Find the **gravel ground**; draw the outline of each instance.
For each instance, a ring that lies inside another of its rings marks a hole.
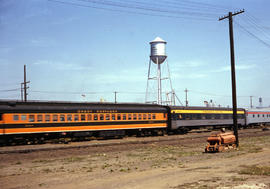
[[[207,154],[203,153],[206,144],[206,140],[210,133],[192,133],[185,135],[179,135],[159,137],[154,137],[136,138],[132,137],[119,140],[106,140],[79,142],[67,144],[49,144],[39,145],[0,147],[0,189],[10,188],[52,188],[56,189],[65,188],[91,188],[95,189],[118,188],[206,188],[270,188],[270,131],[263,131],[260,129],[239,130],[240,146],[238,150],[233,150],[222,153]]]

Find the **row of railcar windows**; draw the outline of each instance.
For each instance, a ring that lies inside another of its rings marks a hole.
[[[213,119],[232,119],[232,114],[173,114],[173,120],[196,120]],[[244,119],[244,114],[238,114],[238,118],[240,119]]]
[[[129,114],[51,114],[53,115],[47,114],[36,114],[38,115],[32,114],[28,115],[28,119],[27,120],[27,115],[13,115],[13,121],[17,121],[21,120],[21,121],[36,122],[49,122],[54,121],[52,122],[63,121],[91,121],[118,120],[152,120],[156,119],[156,114],[137,114],[131,113]]]
[[[262,117],[268,117],[266,118],[270,117],[270,114],[265,114],[267,115],[262,114]],[[260,117],[260,114],[257,114],[257,117]],[[253,118],[255,118],[255,114],[253,114]]]

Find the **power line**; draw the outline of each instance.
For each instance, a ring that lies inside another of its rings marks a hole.
[[[258,21],[255,21],[251,16],[247,15],[244,20],[242,17],[242,21],[248,24],[250,28],[251,28],[264,35],[264,37],[268,39],[269,41],[270,39],[270,33],[266,31],[263,27],[258,24]]]
[[[219,11],[224,11],[229,9],[229,7],[226,7],[212,4],[200,2],[194,1],[188,1],[190,0],[186,1],[185,0],[177,1],[168,1],[160,0],[162,1],[166,3],[166,4],[181,5],[189,6],[193,8],[204,9],[202,8],[207,9],[209,9]]]
[[[103,2],[97,1],[77,0],[78,3],[78,1],[83,2],[88,4],[81,4],[72,2],[56,0],[47,0],[53,2],[67,5],[83,7],[88,8],[99,9],[108,11],[119,12],[127,13],[144,15],[149,16],[154,16],[171,18],[186,19],[191,19],[207,21],[214,21],[214,18],[215,14],[213,14],[202,12],[197,12],[177,11],[169,9],[159,9],[152,6],[153,7],[148,7],[135,5],[131,5],[112,2],[106,1],[101,1]],[[105,7],[103,6],[108,6],[120,8],[122,9],[116,9]],[[128,10],[126,9],[139,10],[142,12]],[[92,4],[90,3],[100,5],[98,6],[88,5]]]
[[[181,1],[179,2],[178,0],[177,2],[173,1],[174,2],[168,1],[159,1],[148,3],[150,2],[140,1],[134,1],[128,0],[130,1],[123,1],[126,3],[132,3],[142,5],[146,5],[152,7],[156,7],[160,8],[161,7],[172,8],[177,10],[182,9],[191,11],[192,10],[198,12],[202,12],[204,8],[208,14],[212,14],[208,12],[210,11],[218,11],[214,9],[216,8],[210,7],[212,8],[202,6],[198,6],[198,3],[194,4]],[[223,11],[224,11],[223,7],[222,10]],[[221,11],[220,9],[219,11]]]
[[[158,8],[151,6],[142,6],[143,4],[145,5],[149,5],[145,3],[133,4],[135,3],[131,4],[132,3],[127,4],[125,1],[125,3],[121,3],[113,1],[107,0],[100,1],[96,0],[76,0],[78,1],[91,3],[105,5],[116,7],[126,8],[133,9],[141,10],[145,11],[160,12],[174,14],[180,14],[195,15],[200,16],[209,15],[209,13],[208,13],[190,12],[174,10],[170,9]]]
[[[0,92],[9,92],[22,90],[20,88],[16,88],[14,89],[10,89],[4,90],[0,90]]]
[[[263,44],[269,48],[270,48],[270,44],[269,44],[260,38],[258,37],[253,33],[237,22],[235,22],[240,28],[252,37],[256,39]]]

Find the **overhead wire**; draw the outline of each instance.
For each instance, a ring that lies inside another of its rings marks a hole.
[[[164,2],[166,4],[179,5],[183,5],[189,7],[200,9],[207,9],[213,11],[213,10],[218,11],[230,10],[229,9],[229,7],[222,6],[218,5],[211,4],[195,1],[183,0],[179,1],[175,0],[170,1],[168,0],[160,0],[160,2]]]
[[[270,48],[270,44],[266,42],[250,31],[236,21],[234,22],[245,32],[249,35],[257,40],[263,44],[267,47]]]
[[[115,91],[105,91],[95,92],[83,91],[79,92],[73,91],[50,91],[34,90],[30,90],[30,92],[35,93],[40,93],[55,94],[108,94],[115,93]],[[140,92],[124,91],[117,91],[117,93],[128,94],[145,94],[145,92]]]
[[[181,11],[172,9],[165,8],[167,9],[156,8],[154,3],[152,6],[145,6],[146,4],[148,5],[148,3],[144,3],[142,7],[142,5],[134,4],[136,1],[132,4],[115,2],[106,0],[107,1],[85,0],[75,0],[71,1],[55,0],[47,0],[49,1],[68,5],[84,7],[90,8],[99,9],[110,11],[137,14],[145,15],[150,16],[155,16],[173,18],[187,19],[191,19],[209,21],[215,21],[215,18],[217,14],[202,12],[186,11]],[[137,10],[135,11],[130,11],[132,10]],[[81,2],[82,3],[77,3],[77,2]],[[83,3],[85,4],[80,4]],[[110,8],[113,7],[115,8]],[[117,8],[119,9],[114,9]]]
[[[190,18],[183,16],[176,16],[168,15],[154,14],[139,12],[132,11],[120,10],[113,9],[101,7],[86,5],[74,3],[61,1],[59,0],[47,0],[49,1],[58,3],[68,5],[81,7],[88,8],[98,9],[107,11],[118,12],[132,14],[142,15],[149,16],[159,17],[172,18],[185,19],[189,19],[193,20],[195,18]],[[199,20],[209,21],[213,21],[214,20],[200,19]],[[198,20],[197,18],[196,20]]]
[[[12,89],[0,90],[0,92],[9,92],[21,90],[21,88],[15,88],[17,89]]]
[[[266,38],[269,40],[270,40],[270,33],[266,31],[263,27],[259,25],[257,21],[256,21],[248,14],[245,15],[245,19],[242,17],[240,17],[242,21],[246,23],[248,26],[248,27],[253,29],[260,33]]]
[[[206,13],[191,12],[181,11],[177,11],[170,9],[166,9],[161,7],[157,8],[153,6],[142,6],[147,4],[144,3],[136,4],[129,3],[128,5],[128,1],[124,3],[120,3],[115,1],[105,0],[99,1],[101,0],[78,0],[76,1],[87,2],[97,4],[107,5],[115,7],[119,7],[124,8],[134,9],[146,11],[159,12],[173,14],[178,14],[195,15],[204,16],[208,14]]]
[[[217,11],[212,9],[210,10],[209,8],[200,6],[201,7],[197,7],[193,5],[183,4],[182,1],[178,2],[179,3],[168,1],[162,1],[148,2],[144,1],[128,0],[123,1],[126,3],[132,3],[142,5],[146,5],[151,7],[155,7],[170,8],[179,10],[179,8],[183,10],[196,11],[202,12],[205,13],[203,9],[204,9],[208,12],[210,11],[212,12]],[[221,14],[219,13],[215,12],[217,13],[215,14]],[[124,0],[119,0],[122,1]],[[210,14],[212,13],[207,13]]]

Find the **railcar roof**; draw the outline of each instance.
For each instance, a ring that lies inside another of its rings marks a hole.
[[[45,110],[52,111],[59,111],[59,113],[62,109],[64,111],[85,110],[128,110],[132,111],[133,110],[162,111],[166,111],[166,108],[162,106],[154,104],[132,103],[100,103],[80,102],[48,101],[29,101],[25,102],[19,101],[0,101],[0,112],[9,111],[47,111]]]
[[[184,109],[189,110],[232,110],[232,108],[220,107],[213,107],[197,106],[187,106],[189,107],[183,106],[170,106],[170,107],[172,110],[177,109],[186,110]],[[237,108],[239,111],[239,109],[244,110],[243,108]]]
[[[247,109],[247,111],[252,112],[270,112],[270,107],[265,107],[263,108],[257,108]]]

